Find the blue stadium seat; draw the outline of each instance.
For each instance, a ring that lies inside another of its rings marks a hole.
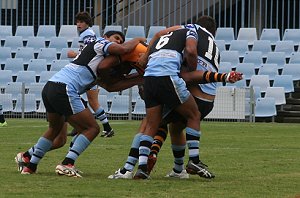
[[[100,29],[99,25],[94,25],[90,28],[92,28],[96,35],[98,37],[102,36],[100,33]]]
[[[27,71],[35,71],[37,76],[39,76],[42,71],[47,71],[47,64],[46,59],[31,59],[28,64]]]
[[[275,47],[275,52],[283,52],[285,53],[285,57],[288,58],[290,57],[291,53],[295,51],[294,48],[294,42],[289,40],[285,41],[277,41]]]
[[[59,53],[61,53],[61,50],[64,48],[68,48],[68,43],[66,38],[64,37],[51,37],[50,39],[49,48],[56,48],[56,51]]]
[[[29,83],[31,84],[27,85],[28,90],[28,94],[35,94],[36,100],[41,101],[42,99],[41,95],[43,87],[45,86],[45,83],[38,83],[32,82],[34,83]]]
[[[37,108],[35,94],[25,94],[24,111],[25,113],[36,112]],[[18,94],[16,102],[16,105],[14,109],[13,108],[13,112],[17,113],[21,113],[22,111],[22,105],[23,103],[22,94]]]
[[[298,46],[300,43],[300,29],[285,29],[285,31],[283,35],[283,39],[281,40],[285,41],[287,40],[294,41],[292,42],[296,45],[294,46]]]
[[[27,43],[26,47],[31,47],[33,48],[35,53],[38,53],[40,49],[40,48],[44,48],[46,47],[45,42],[46,42],[45,37],[41,36],[36,36],[38,37],[29,37]]]
[[[289,61],[290,65],[292,63],[300,63],[300,51],[296,52],[292,52],[290,57]]]
[[[215,40],[215,42],[220,52],[222,51],[226,51],[226,47],[225,40]]]
[[[272,117],[272,118],[277,115],[277,112],[275,103],[275,99],[271,97],[267,97],[263,98],[259,98],[256,100],[255,111],[255,117]]]
[[[235,40],[234,32],[233,28],[229,27],[230,28],[226,27],[221,27],[217,28],[215,39],[218,40],[224,40],[226,45],[229,45],[232,40]]]
[[[257,41],[257,32],[256,28],[240,28],[238,33],[237,40],[246,40],[248,41],[248,45],[253,45],[253,43],[256,39]]]
[[[109,108],[108,110],[108,105],[107,96],[105,95],[98,95],[98,101],[102,108],[103,108],[105,112],[108,112]]]
[[[300,64],[285,64],[283,67],[282,71],[282,75],[292,75],[294,81],[296,81],[300,80]]]
[[[13,110],[13,103],[12,94],[0,94],[0,103],[2,106],[2,111],[5,112],[12,112]]]
[[[18,94],[22,93],[23,88],[22,86],[22,82],[11,82],[7,83],[7,84],[5,88],[5,92],[7,95],[7,93],[12,95],[12,100],[16,100],[18,95]]]
[[[239,63],[236,68],[236,71],[243,73],[243,78],[247,80],[250,80],[252,75],[255,75],[255,65],[252,63]]]
[[[220,52],[220,61],[223,62],[230,62],[233,68],[235,68],[238,63],[240,63],[239,58],[239,52],[237,51],[224,51]]]
[[[252,75],[250,81],[249,87],[253,86],[257,86],[260,87],[262,93],[265,93],[267,87],[271,87],[270,86],[269,76],[267,75]]]
[[[258,69],[263,62],[262,53],[263,52],[257,51],[247,51],[244,56],[243,63],[253,63],[255,68]]]
[[[37,58],[40,59],[46,59],[47,64],[50,65],[53,60],[57,60],[57,52],[55,48],[40,48]]]
[[[123,32],[122,26],[120,25],[107,25],[109,26],[105,26],[103,33],[103,34],[107,32],[108,31],[113,31],[111,30]]]
[[[17,48],[19,47],[23,47],[23,41],[21,36],[7,36],[5,39],[4,47],[11,47],[11,51],[12,53],[16,53]]]
[[[28,85],[31,83],[35,83],[36,81],[36,72],[34,71],[18,71],[17,74],[16,82],[21,82],[25,83],[26,88],[27,86]]]
[[[266,63],[273,63],[277,64],[280,69],[282,69],[284,64],[286,63],[285,54],[284,52],[269,52],[267,55]]]
[[[70,63],[70,61],[65,59],[62,59],[58,60],[53,60],[51,64],[50,71],[58,71],[60,70],[65,66]]]
[[[39,25],[38,28],[37,36],[40,37],[44,37],[46,41],[50,41],[51,36],[52,37],[56,37],[56,30],[54,25]]]
[[[267,89],[265,95],[266,99],[268,97],[273,97],[275,100],[275,105],[281,105],[286,104],[286,100],[284,88],[282,87],[267,87]]]
[[[114,95],[112,99],[111,107],[109,111],[107,113],[111,115],[117,114],[120,115],[127,115],[129,112],[129,96],[125,95]]]
[[[30,60],[30,59],[34,59],[35,58],[34,55],[34,49],[30,47],[18,47],[16,53],[15,58],[22,58],[24,62],[22,63],[24,64],[28,64]]]
[[[0,39],[0,46],[2,46],[5,41],[6,37],[8,36],[12,36],[12,26],[6,25],[0,25],[0,36],[1,34]]]
[[[147,40],[150,40],[155,34],[156,33],[162,30],[166,29],[166,26],[150,26],[147,36]]]
[[[40,77],[38,82],[41,83],[45,83],[56,73],[58,72],[55,71],[43,71],[40,73]]]
[[[269,76],[269,80],[274,80],[275,76],[276,75],[280,74],[278,72],[278,70],[275,66],[274,68],[274,64],[262,64],[260,68],[259,67],[258,75],[267,75]]]
[[[217,72],[224,73],[232,71],[233,68],[237,68],[236,67],[236,66],[235,64],[232,68],[232,66],[230,62],[220,62],[219,67],[219,71]]]
[[[72,50],[78,53],[79,53],[79,48],[77,47],[78,48],[74,47],[76,48],[63,48],[61,51],[60,58],[58,59],[63,60],[67,60],[71,61],[75,58],[68,58],[67,55],[68,51]]]
[[[10,70],[12,71],[12,75],[15,76],[18,71],[24,71],[24,67],[23,62],[24,62],[22,58],[7,58],[6,61],[4,69],[6,70]]]
[[[12,71],[10,70],[0,70],[0,89],[5,89],[6,86],[8,82],[12,82],[13,81],[12,76]]]
[[[16,31],[15,37],[16,36],[21,36],[23,40],[23,41],[27,41],[29,37],[34,36],[34,31],[33,26],[17,26]]]
[[[57,36],[61,37],[65,37],[66,38],[68,42],[72,42],[72,40],[74,37],[78,37],[77,29],[76,25],[62,25],[60,28],[59,35]]]
[[[277,41],[280,41],[281,40],[280,36],[279,29],[268,28],[264,28],[261,33],[260,40],[269,40],[271,43],[271,45],[275,45]]]
[[[272,51],[271,44],[272,43],[268,40],[256,40],[255,42],[254,40],[252,51],[258,51],[262,52],[263,59],[264,58],[266,58],[267,54],[267,53]]]
[[[232,40],[230,44],[229,50],[232,51],[238,51],[239,53],[239,57],[244,57],[245,52],[249,50],[248,45],[248,41],[246,40]]]
[[[134,115],[146,115],[146,111],[145,104],[144,100],[143,100],[139,97],[138,97],[135,104],[134,109],[135,110],[131,113]]]
[[[143,26],[133,26],[129,25],[127,28],[125,36],[126,39],[129,38],[141,37],[145,37],[146,39],[145,32],[145,27]]]
[[[9,47],[0,47],[0,53],[1,51],[0,56],[0,62],[1,66],[3,64],[5,64],[7,58],[12,58],[11,53],[11,48]]]
[[[274,87],[284,87],[285,93],[290,93],[294,92],[294,86],[293,79],[292,75],[276,75],[274,79],[273,86]]]

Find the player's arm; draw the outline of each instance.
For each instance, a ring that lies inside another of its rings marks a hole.
[[[186,61],[188,68],[189,66],[190,71],[195,71],[197,67],[197,56],[198,58],[197,50],[197,46],[198,40],[196,38],[190,37],[186,39],[185,56]]]
[[[97,84],[105,89],[109,92],[114,92],[121,91],[127,89],[136,85],[142,84],[143,82],[143,77],[139,75],[129,75],[128,77],[120,79],[116,79],[116,81],[112,82],[114,83],[102,81],[101,83],[97,83]]]
[[[139,38],[135,38],[122,44],[112,43],[113,44],[109,45],[108,50],[109,54],[116,55],[120,55],[125,54],[130,52],[141,42],[145,42],[146,40],[146,38],[138,37]]]

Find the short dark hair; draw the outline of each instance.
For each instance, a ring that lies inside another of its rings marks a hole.
[[[115,34],[116,34],[120,35],[123,40],[124,43],[125,41],[125,36],[121,31],[117,31],[112,30],[105,32],[104,35],[105,36],[109,37]]]
[[[87,12],[81,12],[77,13],[75,17],[75,21],[82,21],[86,23],[86,25],[87,23],[89,27],[92,27],[93,25],[92,19],[89,13]]]
[[[205,16],[201,16],[197,21],[196,24],[197,24],[205,28],[213,35],[215,35],[216,29],[216,23],[215,19],[209,16],[203,15]]]

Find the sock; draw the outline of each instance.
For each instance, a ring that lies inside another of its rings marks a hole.
[[[142,135],[142,133],[137,133],[134,138],[132,142],[131,148],[126,162],[124,166],[120,171],[123,174],[127,173],[125,172],[128,171],[133,171],[134,168],[136,163],[137,163],[139,156],[139,150],[140,138]]]
[[[36,171],[37,165],[41,159],[42,159],[46,152],[50,150],[52,146],[52,141],[49,140],[43,137],[41,137],[38,141],[35,147],[34,151],[30,160],[30,164],[29,168],[33,171]]]
[[[0,123],[4,123],[5,121],[3,113],[2,109],[3,111],[2,106],[1,104],[0,106]]]
[[[139,155],[139,166],[138,168],[145,172],[147,172],[147,165],[148,157],[150,153],[150,148],[152,144],[153,140],[154,139],[150,136],[146,135],[142,135],[140,138]]]
[[[160,126],[160,127],[154,138],[154,140],[151,147],[151,152],[150,154],[154,156],[157,156],[163,144],[167,137],[168,131],[167,125],[162,125],[164,126]]]
[[[78,134],[74,136],[73,136],[69,146],[69,151],[71,149],[74,144],[74,143],[77,138],[79,134]]]
[[[185,149],[186,145],[174,145],[172,144],[171,146],[174,158],[174,169],[173,167],[174,172],[179,173],[181,173],[184,168],[184,161]]]
[[[108,132],[112,130],[112,129],[109,123],[106,115],[104,109],[100,106],[96,112],[95,113],[96,118],[99,119],[103,126],[104,127],[104,131],[107,131]]]
[[[73,145],[66,156],[66,157],[62,163],[64,165],[70,164],[74,165],[74,163],[79,156],[89,145],[91,143],[83,134],[79,134],[75,141]]]
[[[33,154],[35,150],[37,144],[35,145],[29,149],[29,150],[24,153],[24,156],[31,158],[31,157]]]
[[[186,129],[186,138],[189,151],[189,160],[192,160],[195,164],[199,163],[199,150],[200,138],[201,132],[188,127]]]

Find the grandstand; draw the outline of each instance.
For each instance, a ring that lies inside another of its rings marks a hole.
[[[299,7],[300,3],[296,1],[284,0],[275,1],[247,0],[234,0],[230,1],[218,0],[184,0],[166,1],[152,0],[144,1],[140,0],[100,1],[81,0],[70,3],[66,1],[60,1],[60,7],[55,6],[54,1],[37,1],[3,0],[0,4],[0,27],[1,49],[0,60],[1,65],[0,76],[0,104],[9,99],[8,107],[4,107],[4,112],[7,117],[44,117],[43,105],[36,89],[41,89],[39,85],[45,83],[57,70],[70,61],[66,56],[67,49],[77,49],[73,42],[78,37],[74,19],[75,13],[79,11],[89,11],[94,18],[94,28],[98,35],[111,28],[123,31],[128,39],[138,36],[146,37],[148,41],[156,31],[177,24],[186,24],[195,21],[202,15],[209,15],[215,18],[219,27],[216,34],[216,42],[221,50],[221,56],[220,71],[225,72],[232,70],[242,70],[247,77],[244,84],[220,85],[214,110],[206,119],[211,120],[267,121],[272,120],[279,122],[300,122],[300,29],[299,17],[291,7]],[[137,88],[133,87],[130,91],[111,93],[101,90],[100,94],[105,96],[105,101],[110,118],[117,118],[121,114],[128,119],[140,119],[145,115],[137,95]],[[267,98],[274,98],[275,111],[268,114],[258,114],[256,108]],[[276,103],[277,99],[284,97],[284,102]],[[283,87],[283,92],[279,91],[274,87]],[[30,102],[19,102],[28,98]],[[30,111],[27,110],[26,104],[30,105]],[[114,107],[121,104],[125,108]],[[34,99],[36,106],[31,104]],[[275,95],[271,90],[277,90]],[[40,64],[35,64],[38,59]],[[119,102],[125,98],[126,101]]]

